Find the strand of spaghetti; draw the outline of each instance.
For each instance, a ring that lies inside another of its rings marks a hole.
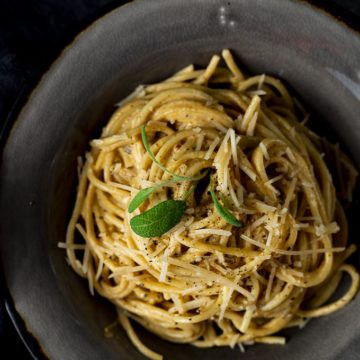
[[[153,351],[147,347],[141,342],[133,329],[127,316],[121,312],[119,314],[119,319],[123,327],[127,333],[132,342],[139,351],[145,356],[152,360],[162,360],[163,356]]]

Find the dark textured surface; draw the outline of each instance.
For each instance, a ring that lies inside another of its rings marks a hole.
[[[26,94],[36,82],[52,61],[77,33],[99,16],[125,1],[102,0],[0,0],[0,131],[19,94]],[[0,300],[0,339],[1,359],[19,359],[26,360],[32,358],[24,346],[6,313],[4,303]],[[0,298],[4,297],[4,293],[0,291]]]
[[[118,4],[120,1],[100,0],[40,0],[36,1],[24,0],[14,0],[10,1],[2,0],[0,4],[0,120],[2,124],[13,105],[16,98],[24,87],[35,82],[57,54],[73,37],[80,30],[100,13]],[[0,343],[2,354],[7,348],[12,350],[10,358],[17,358],[26,359],[26,355],[21,344],[8,320],[5,316],[0,302]],[[350,8],[355,12],[360,13],[360,2],[347,0],[335,0],[339,5]]]
[[[70,42],[77,33],[99,16],[125,1],[115,0],[11,0],[0,0],[0,119],[6,117],[19,92],[25,86],[36,81],[62,49],[66,45]]]

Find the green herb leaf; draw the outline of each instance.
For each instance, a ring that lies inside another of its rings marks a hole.
[[[143,126],[141,130],[142,140],[144,146],[151,159],[165,172],[166,172],[170,174],[174,177],[174,180],[181,181],[192,181],[199,180],[204,177],[207,173],[207,172],[199,176],[195,177],[191,177],[178,175],[175,173],[169,170],[156,159],[154,155],[149,146],[146,133],[145,126]]]
[[[186,202],[182,200],[168,200],[161,202],[152,208],[139,215],[133,217],[130,221],[130,225],[133,231],[138,235],[145,238],[152,237],[157,237],[162,235],[174,227],[181,219],[186,207]]]
[[[216,209],[220,216],[226,220],[229,223],[234,226],[238,227],[242,227],[242,223],[235,218],[234,215],[231,214],[229,210],[222,206],[216,196],[213,190],[211,188],[210,192],[212,200]]]
[[[128,207],[128,212],[131,213],[137,209],[143,202],[147,200],[152,193],[158,188],[156,187],[148,187],[150,188],[145,188],[139,191],[136,195],[131,201]]]
[[[139,207],[142,203],[148,199],[150,195],[158,189],[164,186],[166,186],[172,183],[178,182],[177,180],[173,179],[159,183],[152,187],[146,188],[139,191],[135,196],[130,203],[128,207],[128,212],[131,213]]]

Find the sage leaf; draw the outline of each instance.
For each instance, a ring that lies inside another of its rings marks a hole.
[[[186,206],[186,202],[182,200],[168,200],[161,202],[152,208],[139,215],[133,217],[130,221],[130,225],[133,231],[138,235],[145,238],[153,237],[157,237],[162,235],[174,227],[178,223],[179,223],[184,213]]]
[[[128,212],[131,213],[137,209],[143,202],[147,200],[152,193],[158,188],[155,187],[148,187],[150,188],[145,188],[139,191],[136,195],[131,201],[128,207]]]
[[[223,218],[229,223],[234,226],[238,227],[242,227],[242,223],[235,218],[234,215],[231,214],[229,210],[222,206],[216,196],[213,190],[211,188],[210,192],[212,200],[217,211],[219,215]]]
[[[176,179],[172,178],[172,179],[162,182],[159,183],[152,187],[146,188],[139,191],[131,201],[128,207],[128,212],[131,213],[139,207],[142,203],[148,199],[151,194],[160,188],[169,185],[169,184],[178,182]]]

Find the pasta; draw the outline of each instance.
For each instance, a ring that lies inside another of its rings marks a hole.
[[[285,338],[276,334],[289,326],[302,326],[308,319],[329,314],[345,306],[355,295],[359,287],[359,272],[345,261],[356,250],[355,245],[348,245],[346,218],[325,161],[331,153],[337,160],[341,187],[338,192],[349,201],[357,172],[343,153],[305,126],[306,112],[279,80],[268,75],[245,77],[227,49],[221,53],[225,66],[220,65],[221,57],[215,54],[206,69],[196,69],[191,64],[163,82],[140,87],[120,105],[102,131],[101,138],[92,140],[84,164],[79,164],[79,181],[75,206],[68,226],[66,241],[58,245],[66,250],[68,260],[75,272],[88,280],[91,293],[95,291],[112,302],[117,308],[120,321],[135,346],[148,358],[160,359],[161,355],[146,347],[136,335],[129,320],[135,321],[164,339],[178,343],[190,343],[198,347],[231,346],[255,343],[285,344]],[[341,280],[344,272],[350,275],[351,283],[345,293],[329,303]]]

